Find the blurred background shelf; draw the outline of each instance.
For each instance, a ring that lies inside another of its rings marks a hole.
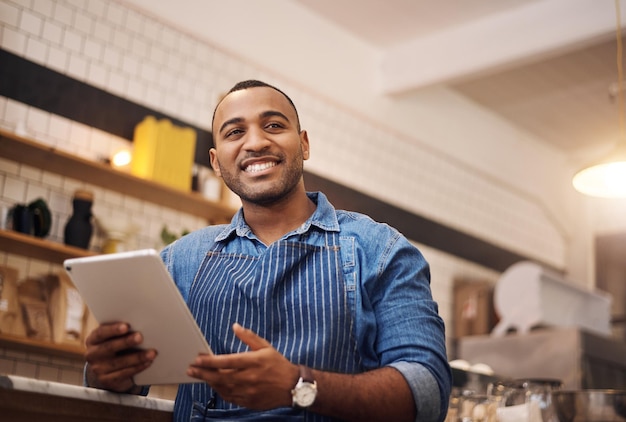
[[[66,259],[77,257],[94,255],[94,253],[87,250],[65,245],[12,231],[0,229],[0,250],[10,253],[60,264]],[[58,344],[48,341],[43,341],[0,333],[0,348],[6,347],[7,349],[21,351],[28,353],[38,353],[76,360],[83,360],[84,347]]]
[[[0,250],[11,253],[50,262],[61,263],[66,259],[94,255],[95,253],[87,250],[58,243],[13,231],[5,230],[0,229]]]
[[[236,211],[219,202],[210,201],[198,193],[180,191],[152,181],[139,178],[128,173],[116,170],[105,164],[85,159],[60,150],[5,131],[0,130],[0,157],[19,162],[47,171],[79,180],[159,205],[185,212],[189,214],[204,218],[211,223],[217,223],[229,221]]]
[[[77,346],[57,344],[51,342],[32,339],[4,334],[0,334],[0,347],[6,347],[12,350],[17,350],[29,353],[37,353],[75,360],[83,360],[85,350],[83,346]]]

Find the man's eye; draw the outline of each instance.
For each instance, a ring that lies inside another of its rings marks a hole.
[[[240,134],[244,132],[240,129],[234,129],[229,131],[225,134],[225,138],[232,137],[230,136],[235,136]]]
[[[277,123],[268,123],[270,124],[266,125],[266,128],[271,129],[275,129],[284,127],[281,124]]]

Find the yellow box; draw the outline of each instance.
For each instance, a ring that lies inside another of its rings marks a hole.
[[[164,184],[173,188],[187,192],[191,190],[192,174],[192,169],[194,161],[196,138],[196,133],[194,129],[174,126],[168,119],[157,120],[154,116],[148,116],[135,127],[134,136],[133,158],[131,164],[131,173],[136,176]]]

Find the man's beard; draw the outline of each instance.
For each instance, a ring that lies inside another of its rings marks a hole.
[[[250,186],[244,183],[230,172],[225,171],[218,159],[223,180],[227,187],[240,197],[242,201],[259,205],[265,205],[273,203],[282,199],[289,195],[297,186],[301,180],[303,175],[303,157],[301,149],[297,156],[287,165],[285,174],[282,179],[274,183],[268,188],[259,191],[255,186]],[[284,161],[281,165],[286,165]]]

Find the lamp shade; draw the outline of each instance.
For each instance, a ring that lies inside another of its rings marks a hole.
[[[615,150],[604,159],[581,170],[573,177],[573,184],[576,190],[584,194],[591,196],[605,198],[626,198],[626,143],[621,143]]]

